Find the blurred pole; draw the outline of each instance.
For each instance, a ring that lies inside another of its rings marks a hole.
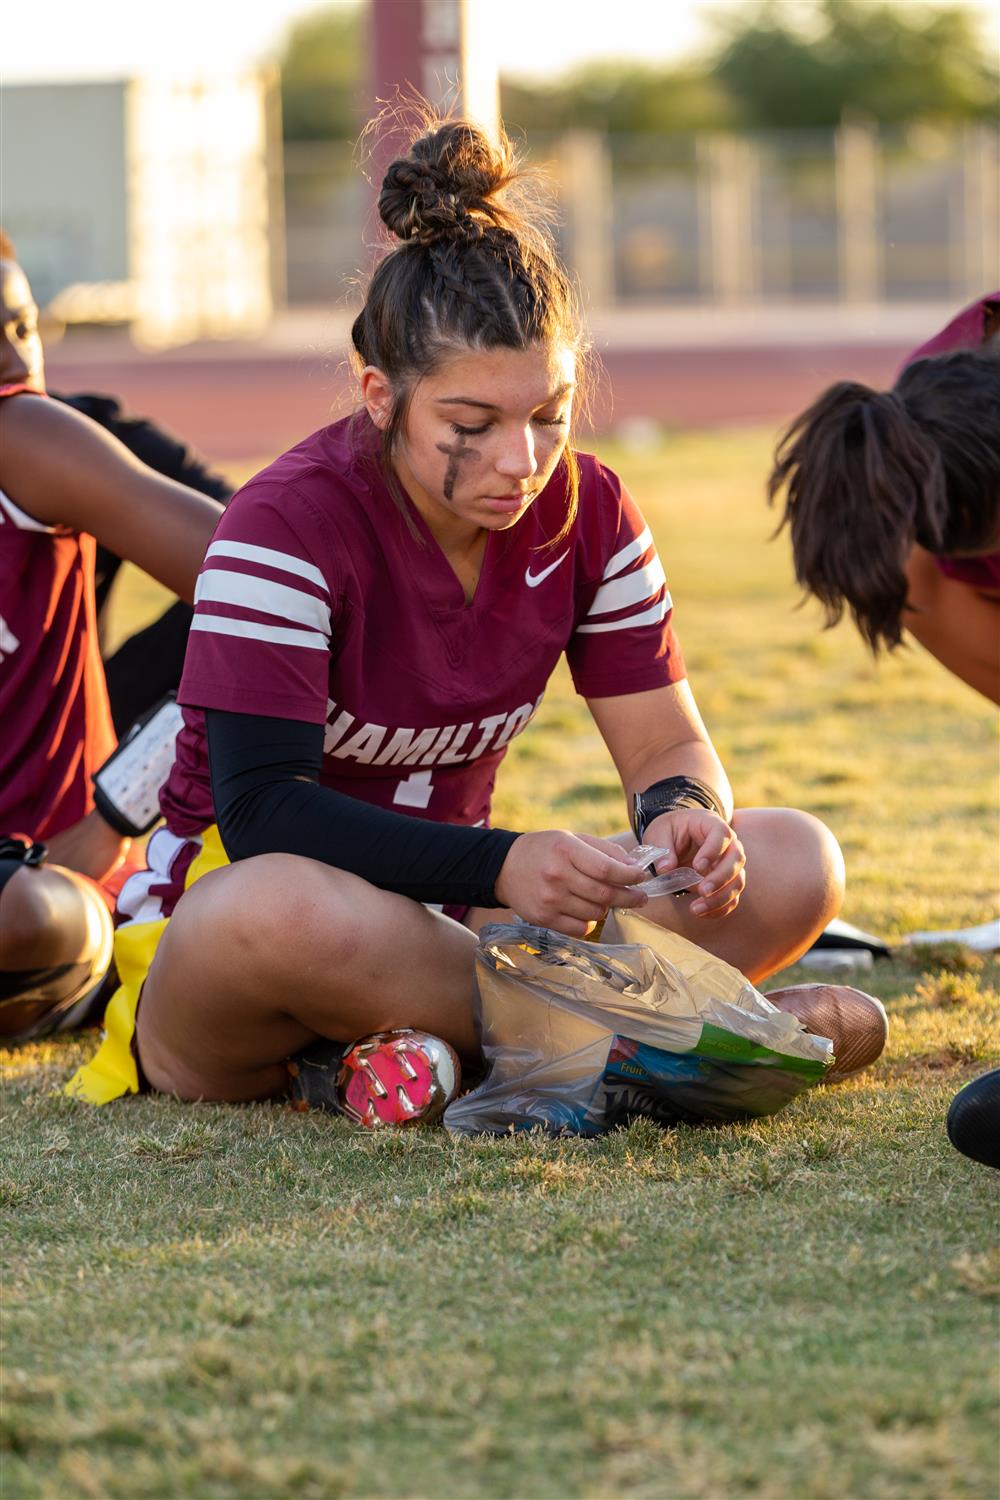
[[[391,107],[419,97],[436,110],[470,116],[495,135],[499,119],[499,82],[488,33],[490,0],[369,0],[371,79],[374,108]],[[376,197],[385,169],[404,144],[405,132],[388,123],[373,146],[370,173]]]
[[[877,126],[873,122],[845,118],[835,133],[836,187],[838,222],[838,260],[841,299],[848,303],[873,303],[879,300],[882,290],[882,272],[878,231],[879,147]]]
[[[1000,138],[1000,131],[983,125],[966,126],[963,142],[961,253],[963,270],[961,293],[970,297],[990,292],[1000,284]]]
[[[448,5],[460,4],[461,19],[460,110],[487,129],[492,136],[496,136],[500,122],[500,103],[499,80],[493,37],[497,23],[497,11],[493,0],[445,0]]]
[[[759,288],[759,239],[754,211],[758,187],[758,159],[751,139],[720,133],[699,135],[695,148],[698,173],[699,229],[699,280],[702,288],[714,301],[730,305],[755,301]]]
[[[264,93],[264,142],[268,207],[267,226],[272,307],[276,309],[287,307],[288,293],[284,167],[281,102],[280,73],[276,64],[262,70],[262,86]]]
[[[599,131],[568,131],[561,139],[559,152],[563,207],[570,240],[570,261],[581,288],[585,303],[590,308],[606,308],[614,305],[616,298],[614,266],[614,224],[611,162],[606,139]]]

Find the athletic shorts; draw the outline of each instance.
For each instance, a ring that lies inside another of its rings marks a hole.
[[[101,1045],[92,1060],[80,1067],[66,1086],[67,1095],[99,1105],[129,1094],[145,1092],[148,1087],[141,1072],[135,1045],[136,1018],[142,988],[170,916],[182,894],[203,876],[229,864],[217,826],[213,824],[193,839],[181,839],[162,826],[150,838],[146,852],[147,867],[124,883],[118,901],[114,959],[120,983],[107,1008]],[[436,909],[461,922],[469,907],[448,906]]]
[[[129,879],[120,891],[114,957],[120,983],[106,1010],[101,1044],[93,1059],[79,1068],[66,1086],[67,1095],[98,1105],[126,1095],[144,1091],[134,1044],[137,1011],[143,984],[177,900],[197,879],[229,863],[217,827],[212,825],[196,838],[183,841],[162,827],[153,834],[146,848],[147,868]]]

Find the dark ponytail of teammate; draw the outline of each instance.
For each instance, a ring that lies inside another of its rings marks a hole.
[[[991,349],[953,353],[909,364],[891,392],[877,392],[853,381],[836,383],[792,423],[778,445],[768,487],[770,501],[786,492],[781,526],[789,525],[797,580],[824,605],[828,627],[838,622],[847,607],[873,653],[901,644],[907,595],[906,563],[915,543],[937,556],[976,554],[996,543],[1000,510],[1000,357]]]
[[[495,142],[475,124],[459,119],[433,123],[387,171],[379,198],[379,213],[388,230],[400,241],[382,260],[369,283],[365,305],[352,327],[353,347],[362,366],[373,365],[388,375],[396,397],[382,434],[381,459],[388,483],[402,505],[392,466],[393,453],[404,426],[409,396],[417,380],[431,373],[445,356],[461,351],[562,344],[582,357],[585,351],[574,291],[569,278],[558,263],[543,204],[529,174],[524,172],[505,133]],[[569,499],[566,522],[556,541],[569,530],[577,508],[579,473],[570,444],[565,452]]]

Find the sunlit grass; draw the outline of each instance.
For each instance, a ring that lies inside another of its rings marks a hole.
[[[6,1315],[4,1496],[295,1498],[341,1496],[646,1497],[650,1500],[950,1500],[994,1493],[996,1476],[995,1311],[1000,1290],[995,1175],[959,1157],[947,1143],[942,1120],[955,1089],[998,1058],[999,966],[955,947],[879,964],[866,984],[885,999],[893,1023],[883,1062],[848,1085],[811,1091],[772,1120],[708,1131],[662,1132],[644,1121],[600,1141],[460,1141],[434,1131],[367,1136],[334,1119],[281,1109],[180,1105],[162,1098],[123,1101],[98,1112],[64,1101],[57,1088],[95,1041],[90,1035],[43,1043],[8,1057],[2,1168]],[[769,442],[755,433],[673,439],[653,453],[609,453],[639,498],[661,545],[696,694],[743,803],[796,803],[826,818],[848,853],[848,918],[884,934],[985,921],[997,902],[996,714],[916,650],[875,669],[848,629],[820,635],[814,609],[795,610],[786,542],[767,542],[771,521],[759,498]],[[511,826],[617,830],[625,817],[614,770],[563,673],[503,768],[496,817]],[[124,607],[130,627],[158,601],[131,578]]]

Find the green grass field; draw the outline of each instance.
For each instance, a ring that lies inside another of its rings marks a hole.
[[[946,1500],[997,1495],[998,1177],[951,1150],[942,1123],[951,1094],[1000,1055],[997,964],[954,949],[878,965],[866,985],[886,1000],[893,1026],[885,1059],[852,1084],[810,1092],[772,1120],[718,1130],[661,1132],[644,1121],[600,1141],[454,1140],[438,1130],[367,1136],[330,1117],[298,1116],[281,1107],[186,1106],[161,1098],[123,1101],[98,1112],[63,1100],[57,1089],[95,1042],[93,1033],[7,1054],[3,1146],[5,1336],[2,1497],[117,1497],[647,1497],[651,1500]],[[885,935],[986,921],[998,904],[997,716],[918,650],[875,668],[848,628],[821,634],[813,607],[796,610],[786,541],[767,542],[772,521],[760,498],[770,441],[765,433],[673,437],[653,451],[606,451],[639,498],[661,545],[695,692],[742,803],[796,803],[825,818],[844,844],[850,877],[845,917]],[[563,674],[506,764],[495,814],[509,826],[611,831],[624,825],[623,801],[601,744]],[[156,607],[155,595],[131,580],[120,629]]]

